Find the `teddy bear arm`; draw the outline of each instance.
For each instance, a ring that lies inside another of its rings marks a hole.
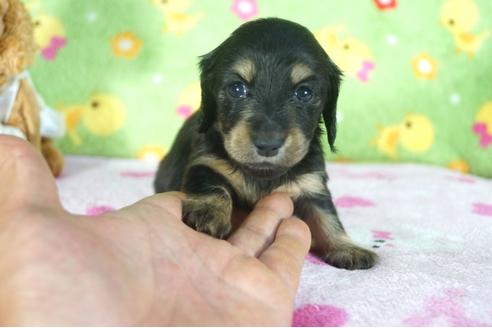
[[[43,137],[41,139],[41,151],[50,169],[55,177],[57,177],[60,175],[64,165],[64,158],[62,154],[55,146],[52,139]]]

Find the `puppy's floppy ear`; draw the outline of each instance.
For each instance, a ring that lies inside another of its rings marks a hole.
[[[216,67],[217,48],[211,52],[201,57],[199,65],[200,69],[201,99],[200,112],[201,110],[201,119],[199,129],[200,133],[206,132],[213,124],[216,118],[216,106],[217,106],[213,92],[214,76],[214,71]]]
[[[337,126],[336,111],[337,103],[339,92],[340,83],[342,74],[338,67],[327,56],[328,74],[328,87],[326,91],[327,95],[325,106],[322,114],[331,151],[335,153],[336,149],[334,143],[335,142]]]

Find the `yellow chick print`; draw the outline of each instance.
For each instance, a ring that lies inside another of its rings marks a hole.
[[[152,4],[159,6],[163,13],[165,24],[163,30],[164,33],[171,33],[179,37],[182,36],[194,27],[204,15],[204,12],[190,13],[189,9],[192,5],[192,0],[151,0]]]
[[[457,51],[466,53],[471,59],[481,47],[484,42],[490,35],[490,30],[485,30],[478,33],[472,33],[472,31],[477,25],[479,18],[479,10],[474,0],[447,0],[442,7],[440,20],[442,25],[448,29],[452,34],[455,41]]]
[[[57,17],[40,14],[33,19],[34,27],[34,38],[37,45],[39,46],[42,57],[47,61],[51,61],[55,59],[59,51],[66,45],[67,41],[65,29],[61,21]]]
[[[404,122],[400,126],[400,142],[403,148],[408,151],[414,153],[422,153],[428,150],[432,145],[434,138],[434,128],[431,122],[426,116],[419,114],[410,114],[405,117]]]
[[[391,158],[397,158],[397,154],[396,152],[397,148],[397,144],[399,137],[399,126],[393,126],[389,126],[385,127],[379,126],[377,127],[378,131],[378,135],[376,139],[371,142],[375,145],[379,150]]]
[[[394,159],[398,158],[397,151],[397,144],[406,151],[413,153],[424,153],[430,148],[434,140],[434,128],[432,122],[425,116],[421,114],[408,114],[401,123],[385,127],[378,127],[378,136],[372,142],[381,152]]]
[[[341,69],[345,74],[353,77],[364,83],[368,83],[371,74],[375,67],[375,64],[372,53],[365,43],[346,33],[341,37],[344,30],[344,26],[337,26],[333,27],[325,27],[316,32],[315,35],[318,41],[323,48],[330,56],[333,60]]]
[[[126,109],[124,104],[117,98],[111,95],[102,93],[94,93],[91,97],[88,102],[82,105],[78,105],[62,108],[62,112],[65,114],[65,118],[68,134],[70,138],[75,144],[80,145],[82,141],[77,132],[77,127],[81,121],[85,128],[91,133],[98,136],[107,136],[113,134],[122,127],[126,117]]]

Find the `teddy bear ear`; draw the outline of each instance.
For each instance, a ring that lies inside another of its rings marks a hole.
[[[8,79],[20,73],[25,70],[31,65],[34,60],[35,52],[24,51],[25,47],[22,42],[20,42],[12,38],[8,37],[2,41],[8,44],[9,46],[3,50],[2,54],[0,57],[0,85],[1,83],[2,77]]]
[[[3,21],[3,18],[7,12],[8,6],[7,0],[0,0],[0,36],[2,36],[5,28]]]
[[[0,0],[0,14],[3,16],[7,11],[9,5],[7,0]]]

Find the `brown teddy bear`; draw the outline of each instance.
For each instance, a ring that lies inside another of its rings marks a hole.
[[[27,71],[35,58],[36,48],[33,36],[33,25],[29,15],[20,0],[0,0],[0,134],[9,134],[24,138],[40,150],[47,162],[54,176],[58,176],[61,172],[64,162],[63,156],[54,146],[51,138],[63,136],[64,131],[63,120],[60,115],[45,105],[42,99],[37,93]]]

